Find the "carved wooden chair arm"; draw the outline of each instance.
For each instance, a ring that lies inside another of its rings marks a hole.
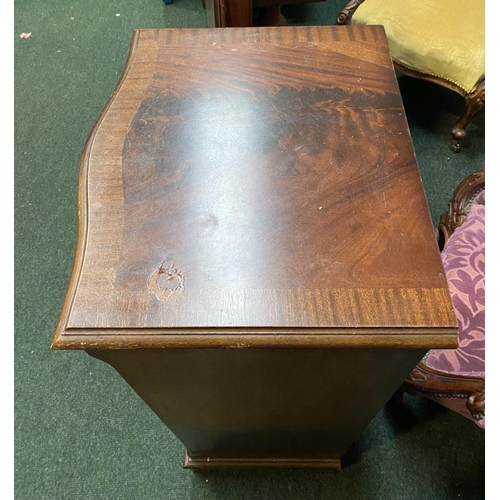
[[[439,234],[439,244],[441,251],[452,233],[465,222],[470,211],[471,205],[474,199],[485,187],[485,170],[484,169],[472,174],[463,180],[457,187],[449,204],[449,209],[441,215],[438,228]]]
[[[358,8],[365,0],[350,0],[344,8],[337,17],[335,25],[350,25],[351,21],[353,15]]]
[[[485,383],[484,378],[468,376],[460,376],[449,374],[432,369],[421,362],[417,366],[406,379],[400,389],[401,392],[407,392],[411,394],[425,394],[435,397],[444,397],[467,398],[467,407],[474,419],[479,420],[484,417],[485,411]]]
[[[400,388],[401,393],[406,392],[413,394],[427,395],[433,398],[463,398],[467,400],[466,405],[471,415],[475,420],[479,421],[485,416],[485,382],[484,377],[466,376],[440,371],[427,366],[425,357],[407,378]],[[470,175],[463,180],[454,191],[448,210],[442,214],[439,226],[439,240],[441,251],[454,231],[464,223],[470,212],[473,200],[485,189],[485,170],[483,169]]]

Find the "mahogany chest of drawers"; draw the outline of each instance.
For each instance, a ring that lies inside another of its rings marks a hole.
[[[112,365],[186,446],[185,467],[263,466],[276,467],[340,467],[340,458],[429,349],[457,346],[457,325],[383,28],[375,26],[136,30],[124,73],[88,139],[81,163],[78,241],[73,273],[53,343],[54,349],[82,349]]]

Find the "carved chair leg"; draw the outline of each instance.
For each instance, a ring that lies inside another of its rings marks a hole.
[[[473,93],[465,97],[465,104],[464,111],[458,119],[452,131],[452,136],[453,140],[452,145],[455,152],[461,151],[460,142],[458,142],[466,138],[466,133],[465,128],[472,117],[480,110],[484,109],[485,105],[485,85],[483,81]]]
[[[350,0],[344,8],[337,17],[335,25],[350,25],[351,21],[353,15],[357,9],[365,0]]]

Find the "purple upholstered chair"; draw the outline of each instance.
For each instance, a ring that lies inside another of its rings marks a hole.
[[[485,174],[484,169],[463,180],[454,193],[449,210],[441,216],[440,229],[440,241],[442,259],[459,325],[459,347],[455,350],[430,350],[403,384],[400,391],[422,395],[471,419],[481,428],[485,428]]]

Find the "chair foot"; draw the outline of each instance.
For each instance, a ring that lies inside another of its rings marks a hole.
[[[485,415],[485,391],[484,386],[482,390],[474,393],[468,398],[466,405],[472,416],[476,420],[481,420]]]
[[[452,150],[456,153],[460,152],[461,150],[461,146],[459,142],[453,139],[451,145]]]
[[[452,130],[452,148],[455,152],[459,152],[461,150],[460,141],[463,141],[467,136],[465,128],[470,120],[477,112],[485,107],[485,83],[483,80],[471,94],[464,96],[465,100],[465,105],[463,113],[461,114]]]

